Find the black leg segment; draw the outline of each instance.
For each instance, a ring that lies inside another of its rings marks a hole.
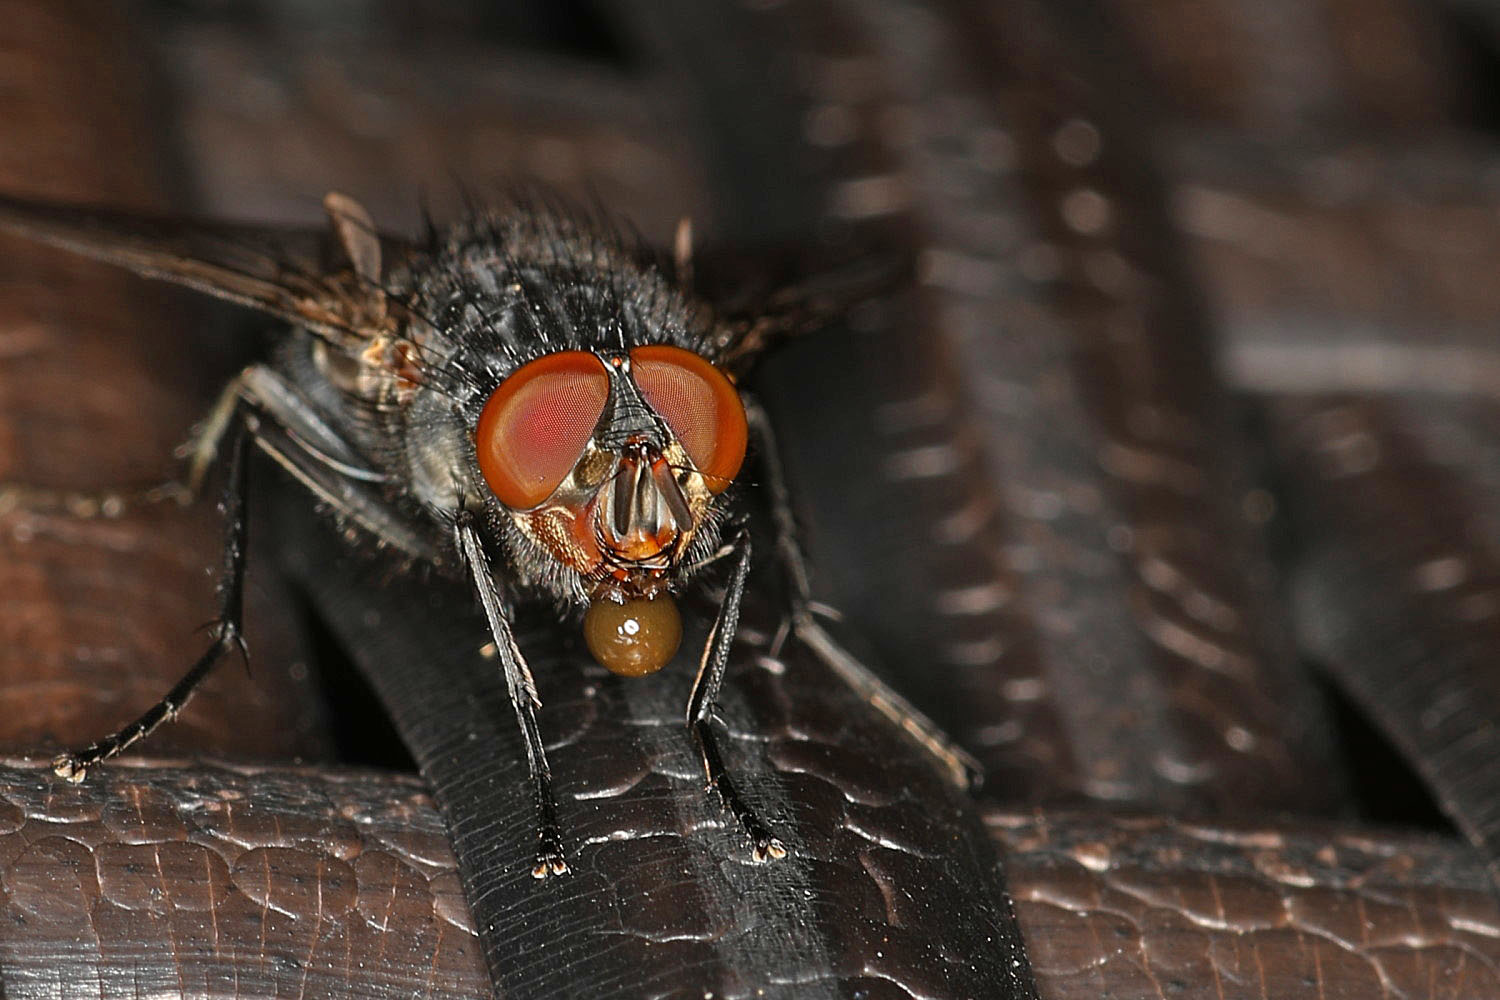
[[[242,633],[243,615],[243,588],[246,566],[247,519],[245,505],[247,485],[248,447],[253,433],[243,407],[236,412],[225,439],[228,445],[227,473],[221,501],[225,532],[218,586],[219,610],[212,627],[213,642],[164,698],[128,725],[82,750],[61,754],[53,760],[53,773],[74,783],[83,781],[89,768],[122,752],[177,715],[203,681],[229,650],[238,649],[243,657],[247,655]]]
[[[474,523],[474,515],[466,510],[459,514],[455,526],[459,548],[484,609],[503,669],[508,692],[523,736],[534,802],[538,820],[538,839],[533,876],[539,878],[567,873],[568,867],[563,853],[561,836],[551,784],[550,770],[536,717],[540,704],[532,674],[516,643],[482,542]]]
[[[717,702],[739,620],[742,600],[751,560],[751,545],[748,532],[742,531],[732,544],[736,557],[726,595],[709,635],[688,705],[687,720],[705,769],[708,790],[717,794],[751,841],[755,859],[759,861],[787,856],[786,847],[744,801],[725,767],[714,728],[717,717]]]

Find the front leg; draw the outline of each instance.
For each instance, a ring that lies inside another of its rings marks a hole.
[[[787,851],[783,843],[743,800],[725,767],[713,727],[718,715],[717,700],[738,626],[742,601],[751,559],[751,546],[748,533],[742,530],[730,546],[736,558],[726,595],[710,632],[688,704],[687,720],[705,769],[709,791],[717,793],[751,841],[756,861],[786,857]]]
[[[536,717],[540,703],[533,676],[515,640],[505,608],[491,572],[488,557],[476,527],[474,513],[464,509],[458,515],[455,531],[460,552],[485,612],[503,670],[508,692],[522,733],[538,822],[538,842],[532,874],[537,879],[567,873],[568,867],[562,849],[561,833],[551,786],[551,775]]]

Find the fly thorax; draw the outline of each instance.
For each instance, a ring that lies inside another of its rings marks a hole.
[[[395,336],[378,335],[369,338],[356,350],[346,350],[319,340],[313,344],[313,360],[319,372],[333,385],[346,394],[370,404],[403,405],[411,401],[422,382],[416,355],[417,349],[412,342]]]
[[[461,499],[485,496],[488,492],[483,482],[473,474],[472,461],[469,457],[471,447],[466,421],[453,408],[451,401],[435,391],[421,391],[400,411],[403,424],[404,460],[409,475],[411,492],[424,506],[451,512]]]

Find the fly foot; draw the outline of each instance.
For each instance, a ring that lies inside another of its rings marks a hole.
[[[539,837],[535,863],[532,870],[533,877],[540,880],[552,876],[560,876],[569,872],[569,867],[563,853],[560,835],[554,830],[543,830]]]
[[[787,857],[788,851],[783,842],[768,831],[764,831],[760,834],[752,836],[754,846],[752,852],[754,859],[758,862],[766,862],[770,860],[779,860]]]
[[[721,775],[718,779],[709,783],[707,790],[711,796],[717,797],[721,804],[729,810],[752,846],[752,856],[756,862],[784,859],[789,852],[785,845],[740,797],[738,791],[726,775]]]
[[[56,776],[74,784],[79,784],[87,777],[88,765],[78,755],[71,753],[63,753],[54,758],[52,762],[52,770]]]

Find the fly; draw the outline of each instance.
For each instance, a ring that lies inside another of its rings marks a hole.
[[[717,311],[677,283],[691,271],[686,230],[679,234],[675,277],[602,226],[521,202],[429,231],[420,244],[379,234],[362,206],[334,193],[325,199],[328,233],[197,223],[0,198],[0,228],[250,307],[289,324],[269,360],[246,367],[225,389],[193,440],[186,483],[194,493],[215,461],[227,466],[222,502],[225,536],[212,643],[162,700],[117,733],[54,760],[56,775],[75,782],[176,715],[218,662],[243,645],[242,616],[249,447],[258,447],[305,485],[341,522],[412,560],[467,580],[483,609],[525,746],[537,814],[536,878],[568,871],[537,714],[541,706],[529,665],[513,634],[518,595],[539,595],[564,622],[581,619],[587,646],[601,665],[622,676],[649,676],[674,658],[683,632],[674,596],[693,586],[706,565],[727,565],[728,584],[705,642],[685,716],[708,782],[762,861],[786,856],[787,846],[745,802],[719,751],[717,706],[753,554],[748,494],[763,489],[776,535],[765,544],[789,581],[789,634],[808,645],[848,684],[936,756],[953,782],[965,787],[978,772],[971,758],[832,639],[815,617],[769,420],[739,378],[773,338],[827,309],[809,297],[782,296],[776,309],[744,318]],[[754,488],[740,477],[748,455],[758,468]]]

